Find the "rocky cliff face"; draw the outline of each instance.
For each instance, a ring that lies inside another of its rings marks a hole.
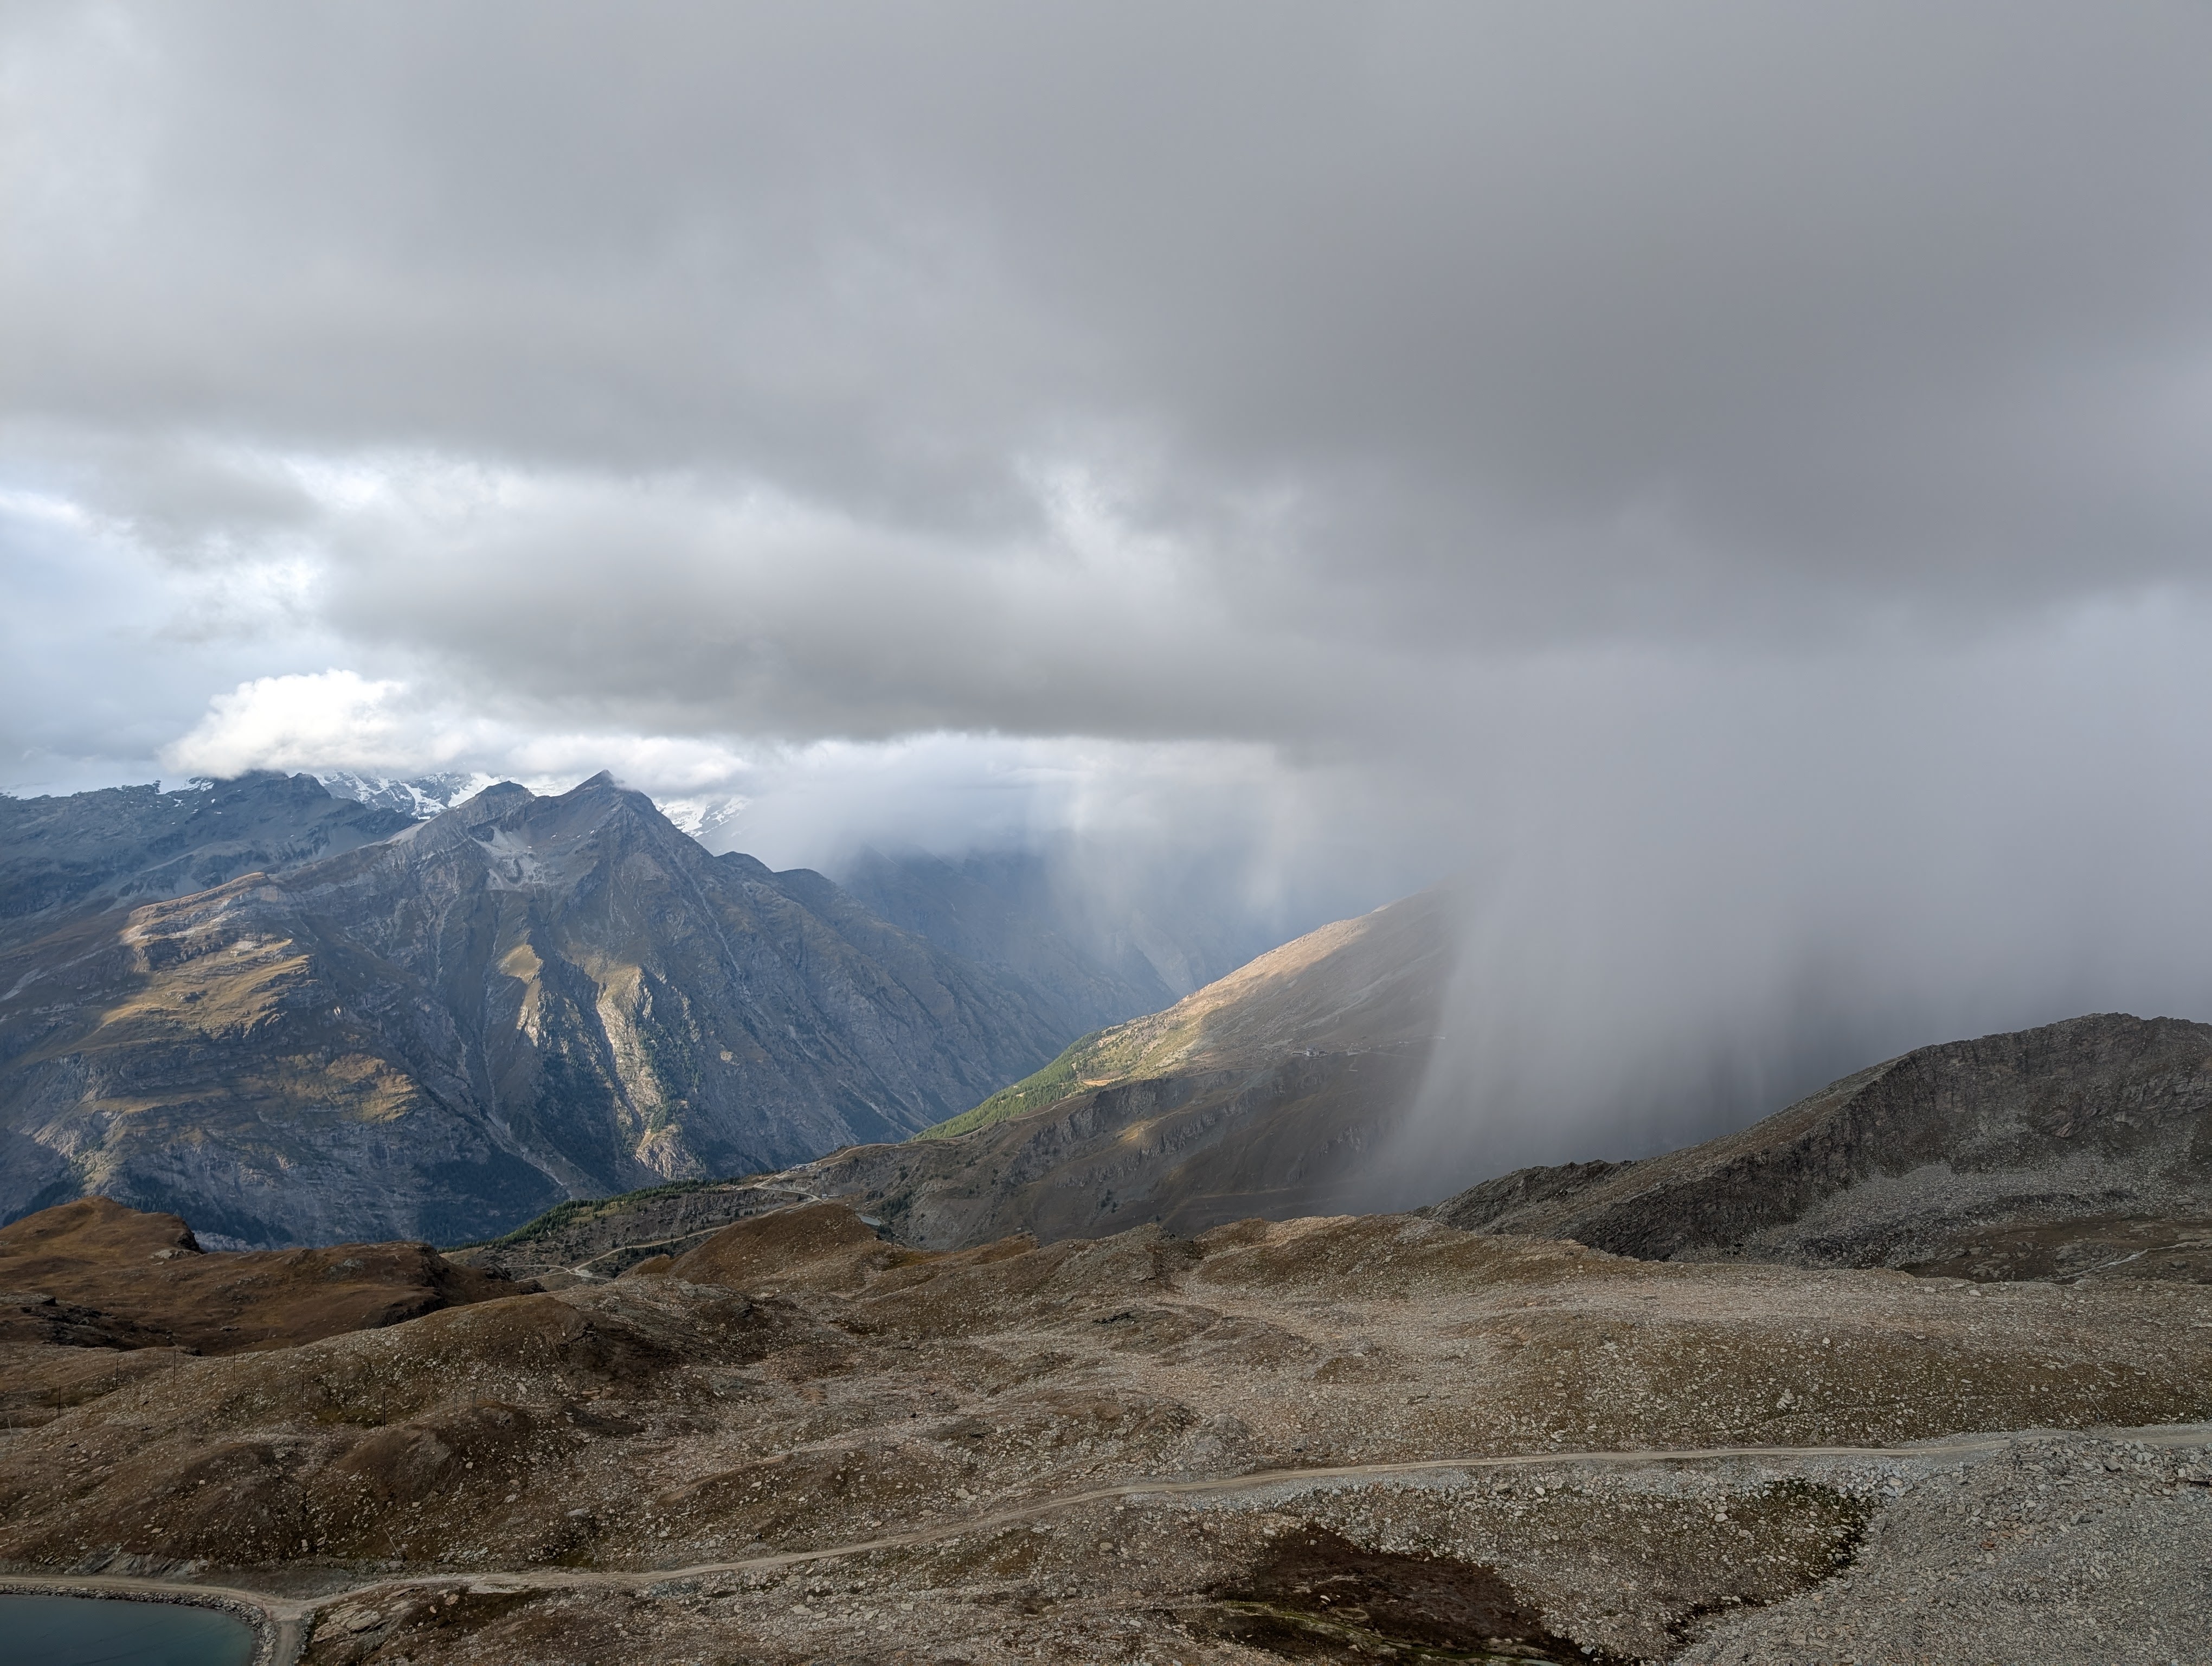
[[[21,917],[0,945],[0,1205],[8,1215],[90,1191],[189,1214],[204,1233],[256,1244],[412,1236],[450,1242],[503,1231],[560,1201],[692,1176],[772,1169],[858,1140],[897,1139],[957,1111],[1049,1056],[1065,1040],[1012,980],[950,955],[873,917],[817,874],[774,874],[745,856],[712,857],[636,795],[601,777],[556,798],[507,785],[373,843],[119,911],[97,907],[113,879],[72,880],[67,901]],[[324,796],[310,827],[388,831],[398,817]]]
[[[2112,1265],[2141,1275],[2192,1275],[2212,1227],[2212,1025],[2102,1013],[2018,1032],[1921,1049],[1856,1073],[1738,1134],[1641,1162],[1522,1170],[1489,1181],[1433,1207],[1436,1217],[1466,1230],[1555,1236],[1644,1259],[1753,1258],[1811,1265],[1890,1265],[1983,1277],[2087,1275]]]

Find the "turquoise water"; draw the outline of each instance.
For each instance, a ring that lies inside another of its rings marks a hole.
[[[248,1666],[257,1641],[252,1628],[240,1620],[217,1610],[185,1605],[122,1600],[0,1594],[0,1666]]]

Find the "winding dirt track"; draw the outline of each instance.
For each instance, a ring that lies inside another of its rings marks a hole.
[[[836,1546],[665,1568],[624,1572],[550,1567],[505,1572],[457,1570],[375,1578],[314,1597],[288,1598],[239,1588],[183,1581],[103,1575],[0,1576],[0,1591],[113,1596],[219,1606],[259,1619],[260,1641],[253,1666],[292,1666],[301,1655],[315,1613],[362,1590],[465,1586],[479,1592],[598,1590],[636,1591],[694,1578],[763,1571],[939,1542],[1010,1526],[1087,1504],[1138,1497],[1234,1495],[1287,1486],[1358,1482],[1417,1474],[1571,1465],[1631,1465],[1758,1459],[1774,1461],[1930,1460],[2002,1450],[2026,1432],[1954,1436],[1899,1447],[1759,1446],[1547,1452],[1452,1456],[1378,1463],[1279,1468],[1198,1479],[1150,1479],[1102,1486]],[[2100,1438],[2162,1447],[2212,1444],[2212,1423],[2081,1431]]]

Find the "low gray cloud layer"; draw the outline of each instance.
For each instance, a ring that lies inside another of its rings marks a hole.
[[[1719,1056],[1752,1097],[1797,1084],[1816,1058],[2123,1001],[2210,1013],[2203,641],[2212,544],[2212,14],[2183,4],[1492,6],[261,6],[173,3],[1,10],[0,549],[11,587],[0,732],[15,786],[264,763],[585,773],[599,756],[661,792],[744,791],[757,836],[797,860],[926,817],[940,843],[1075,824],[1237,845],[1274,892],[1341,906],[1450,870],[1486,898],[1466,976],[1475,1048],[1439,1115],[1612,1128],[1630,1102],[1697,1103]]]

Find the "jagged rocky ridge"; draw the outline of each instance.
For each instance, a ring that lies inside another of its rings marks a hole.
[[[249,873],[277,873],[388,837],[414,819],[392,809],[332,796],[311,777],[259,773],[190,790],[164,793],[153,785],[120,787],[64,796],[20,800],[0,795],[0,936],[9,937],[50,924],[56,915],[170,898],[204,890]]]
[[[1012,976],[964,961],[878,919],[820,875],[708,854],[638,795],[601,776],[558,797],[501,785],[424,823],[337,799],[306,778],[257,777],[203,794],[123,793],[125,830],[102,834],[104,805],[48,800],[5,806],[8,830],[31,830],[6,851],[0,953],[0,1218],[92,1191],[189,1215],[213,1243],[277,1243],[375,1237],[481,1238],[562,1201],[695,1176],[769,1170],[855,1140],[896,1139],[964,1108],[1049,1057],[1067,1039]]]

